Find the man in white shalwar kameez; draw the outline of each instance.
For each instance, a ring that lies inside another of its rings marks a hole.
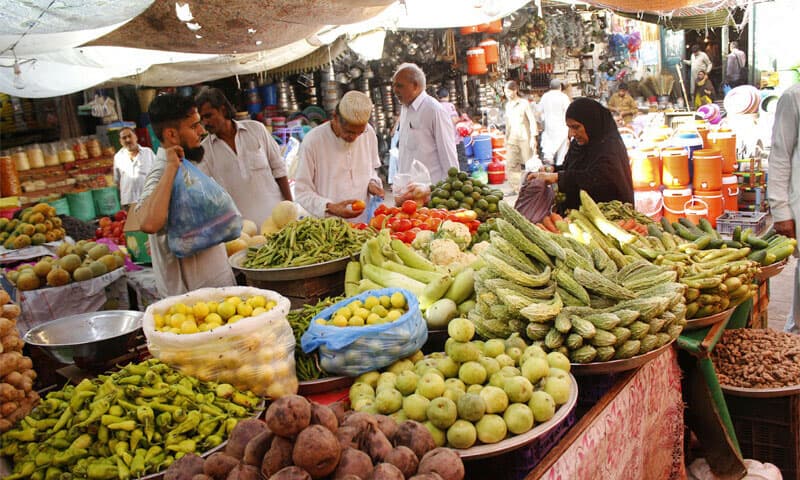
[[[368,206],[370,195],[383,198],[384,192],[376,170],[380,165],[376,134],[368,123],[373,106],[368,96],[359,91],[349,91],[342,97],[330,121],[311,130],[304,138],[298,154],[298,164],[295,181],[295,198],[311,214],[317,217],[338,216],[353,222],[366,222],[367,210],[353,209],[353,203],[359,201]]]
[[[544,127],[541,138],[542,155],[544,163],[551,165],[562,165],[569,144],[565,113],[571,102],[567,95],[561,91],[561,80],[553,79],[550,84],[550,90],[543,95],[536,107],[537,113],[544,124]]]

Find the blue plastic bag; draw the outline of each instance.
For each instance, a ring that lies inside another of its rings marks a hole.
[[[313,318],[308,329],[301,338],[301,345],[304,352],[309,353],[319,348],[320,367],[329,373],[351,376],[356,376],[366,372],[382,368],[421,349],[427,340],[428,333],[427,326],[421,314],[416,296],[407,290],[394,288],[387,288],[368,291],[342,301],[325,309]],[[328,320],[339,309],[356,300],[364,301],[369,296],[391,295],[396,292],[401,292],[406,299],[408,311],[394,322],[358,327],[340,327],[317,324],[316,320],[320,318]]]
[[[242,218],[231,197],[222,187],[187,160],[183,159],[175,178],[172,190],[167,227],[168,247],[177,258],[185,258],[210,247],[239,238],[242,227]]]
[[[375,210],[382,204],[384,199],[376,195],[370,195],[369,201],[366,209],[367,211],[366,223],[370,222],[374,215]]]

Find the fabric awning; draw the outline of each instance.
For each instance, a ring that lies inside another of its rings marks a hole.
[[[736,23],[732,15],[726,8],[718,11],[704,14],[687,16],[661,16],[647,13],[639,14],[634,14],[626,12],[615,12],[615,14],[625,17],[645,22],[662,25],[666,28],[672,30],[703,30],[709,28],[715,28],[725,26],[734,26]]]

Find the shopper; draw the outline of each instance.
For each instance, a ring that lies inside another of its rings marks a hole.
[[[746,83],[747,77],[746,56],[744,52],[738,48],[738,43],[735,41],[731,41],[729,45],[730,52],[727,57],[726,62],[726,82],[731,87],[735,87]]]
[[[694,105],[696,109],[703,105],[712,103],[715,96],[715,90],[713,84],[705,71],[701,70],[698,74],[695,85],[694,101]]]
[[[293,200],[288,178],[286,166],[277,143],[272,137],[263,124],[250,120],[234,120],[235,110],[221,90],[214,88],[206,88],[197,95],[195,101],[205,127],[210,133],[203,141],[204,155],[199,167],[217,181],[231,196],[244,218],[251,220],[260,225],[270,216],[273,208],[282,200]]]
[[[505,117],[506,143],[507,154],[506,159],[506,174],[509,183],[515,191],[519,191],[522,173],[527,167],[532,170],[537,170],[541,165],[537,150],[537,139],[538,129],[533,108],[529,101],[519,96],[519,85],[514,80],[505,83],[504,92],[507,99],[504,110]]]
[[[568,137],[568,130],[565,120],[565,115],[571,101],[569,97],[563,92],[560,80],[554,79],[550,83],[550,90],[543,94],[536,108],[537,113],[544,125],[541,140],[543,163],[550,165],[562,165],[569,144]]]
[[[402,105],[399,127],[399,153],[397,174],[410,174],[413,160],[419,160],[428,170],[432,184],[445,179],[449,168],[454,167],[458,168],[458,161],[454,139],[454,126],[451,118],[442,105],[435,99],[425,93],[426,79],[424,72],[415,63],[403,63],[397,69],[392,80],[393,91]]]
[[[769,159],[769,172],[767,189],[769,202],[775,230],[779,234],[792,238],[800,238],[799,222],[800,212],[800,84],[796,84],[785,91],[781,96],[776,107]],[[796,264],[792,305],[784,328],[786,332],[800,333],[798,323],[800,313],[800,260]]]
[[[563,165],[557,172],[534,172],[529,174],[528,178],[542,178],[549,184],[557,184],[559,192],[564,193],[565,199],[559,210],[575,209],[580,207],[579,191],[584,190],[595,200],[599,202],[618,200],[632,204],[634,200],[633,193],[632,177],[626,149],[611,112],[596,101],[586,98],[578,98],[567,108],[566,121],[572,140]]]
[[[140,146],[134,129],[130,127],[123,127],[119,132],[119,137],[122,148],[115,154],[113,164],[113,173],[114,181],[118,186],[120,194],[120,202],[124,209],[138,202],[144,185],[146,176],[152,168],[155,161],[155,154],[150,148]]]
[[[366,93],[351,90],[342,97],[335,110],[330,121],[311,130],[304,138],[299,151],[295,187],[296,199],[308,212],[317,217],[338,216],[357,222],[366,222],[367,210],[353,208],[353,203],[359,201],[369,204],[369,195],[383,198],[384,192],[377,171],[381,164],[378,154],[377,137],[372,127],[368,124],[373,105]]]
[[[164,94],[156,97],[150,105],[149,114],[153,129],[161,144],[153,168],[147,177],[136,212],[140,220],[140,229],[149,235],[150,249],[158,293],[163,297],[176,295],[204,287],[222,287],[236,284],[231,268],[228,263],[225,247],[221,244],[199,252],[189,257],[179,259],[169,249],[166,231],[173,184],[183,157],[192,149],[199,147],[204,130],[196,107],[191,97],[182,97],[175,94]]]
[[[454,127],[454,138],[460,171],[468,171],[468,165],[465,147],[463,143],[463,138],[456,127],[456,126],[461,120],[461,119],[455,106],[450,100],[450,91],[446,88],[442,87],[437,92],[437,97],[439,101],[452,120]]]
[[[701,50],[699,45],[695,44],[691,49],[692,53],[691,58],[687,60],[683,60],[684,63],[690,66],[690,93],[692,97],[694,97],[696,85],[694,80],[698,78],[698,74],[701,70],[705,72],[711,72],[712,67],[713,65],[707,54]]]
[[[611,112],[620,116],[625,124],[629,124],[633,119],[634,115],[638,114],[638,104],[629,93],[627,84],[621,83],[616,94],[612,95],[608,102],[608,108]]]

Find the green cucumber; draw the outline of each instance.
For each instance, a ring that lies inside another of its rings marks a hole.
[[[660,221],[661,224],[664,231],[671,234],[676,234],[675,230],[672,225],[666,217],[662,217]]]
[[[759,250],[767,248],[769,246],[768,242],[754,235],[751,235],[744,241],[755,249]]]
[[[741,242],[741,239],[742,227],[737,225],[734,229],[733,233],[732,234],[732,240],[737,242]]]

